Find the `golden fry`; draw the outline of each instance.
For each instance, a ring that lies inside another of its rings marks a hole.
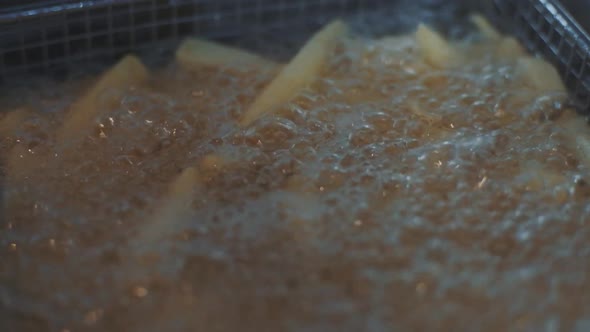
[[[528,83],[539,92],[566,92],[565,86],[558,72],[554,66],[546,61],[538,58],[530,57],[523,57],[518,60],[518,69],[519,73],[525,80]]]
[[[513,37],[503,37],[499,42],[496,51],[496,55],[502,58],[506,58],[511,59],[522,57],[526,55],[526,51],[524,47]]]
[[[199,173],[197,169],[192,167],[186,169],[172,181],[166,195],[162,200],[154,214],[147,222],[144,226],[142,232],[137,240],[140,245],[148,245],[157,240],[158,236],[174,226],[176,224],[180,223],[186,219],[190,213],[194,190],[200,182]]]
[[[443,37],[440,34],[423,24],[420,24],[415,34],[416,40],[426,62],[435,67],[444,68],[454,63],[458,60],[459,54],[453,46]]]
[[[400,35],[398,36],[386,36],[381,38],[377,40],[377,45],[382,47],[386,51],[398,51],[413,48],[416,44],[416,40],[412,36],[404,35]]]
[[[136,85],[145,82],[149,77],[149,72],[137,57],[129,55],[121,60],[113,67],[101,76],[97,83],[76,102],[71,107],[58,134],[58,142],[62,142],[71,139],[87,134],[90,130],[93,120],[99,115],[101,110],[108,104],[112,103],[117,99],[114,95],[101,101],[102,94],[109,89],[123,89],[131,85]]]
[[[308,41],[307,43],[292,60],[264,90],[247,110],[240,121],[240,125],[246,126],[267,113],[272,112],[281,105],[286,103],[296,96],[301,90],[313,83],[320,73],[325,65],[331,52],[334,48],[338,40],[346,33],[347,29],[346,25],[340,20],[336,20],[325,27]]]
[[[477,27],[481,34],[485,36],[490,39],[498,40],[498,39],[502,38],[502,34],[497,31],[490,23],[486,18],[478,14],[469,16],[471,21]]]
[[[176,52],[176,59],[180,66],[187,70],[193,70],[203,67],[211,67],[229,65],[241,65],[261,67],[272,67],[277,65],[277,63],[252,53],[239,49],[204,40],[190,38],[183,42]]]

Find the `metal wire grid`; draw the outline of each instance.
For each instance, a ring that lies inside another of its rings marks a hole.
[[[588,35],[558,1],[544,0],[526,0],[522,1],[495,1],[501,15],[507,15],[513,26],[513,30],[528,49],[543,54],[557,66],[565,83],[578,103],[581,110],[587,113],[590,112],[590,39]]]
[[[111,59],[131,50],[148,49],[162,41],[176,40],[185,35],[199,35],[216,39],[240,36],[248,30],[262,29],[267,30],[289,26],[293,28],[321,24],[333,17],[372,8],[376,8],[388,0],[214,0],[135,0],[113,1],[105,0],[72,4],[51,0],[54,6],[46,5],[38,9],[30,6],[0,14],[0,80],[8,75],[25,71],[43,71],[90,59]]]

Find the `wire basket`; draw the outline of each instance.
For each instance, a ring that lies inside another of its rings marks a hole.
[[[113,59],[126,52],[152,48],[164,41],[174,41],[186,35],[197,35],[215,39],[235,37],[255,29],[266,31],[286,26],[299,27],[306,25],[318,25],[332,17],[369,8],[376,8],[388,1],[380,0],[304,0],[298,1],[282,0],[278,1],[258,0],[116,0],[81,1],[39,1],[6,9],[0,12],[0,78],[16,72],[42,71],[89,59]]]
[[[544,0],[507,1],[495,0],[497,13],[505,18],[505,23],[512,32],[518,36],[521,41],[529,50],[543,55],[555,64],[578,105],[580,110],[587,114],[590,110],[590,36],[566,8],[565,5],[571,6],[575,5],[577,10],[586,9],[581,14],[590,13],[590,1],[571,1],[564,3],[558,1]]]
[[[198,35],[213,39],[230,39],[249,33],[266,33],[270,31],[312,31],[333,17],[391,8],[390,13],[395,13],[396,6],[404,9],[410,4],[445,7],[445,3],[453,3],[454,13],[433,8],[432,12],[445,15],[449,21],[458,20],[457,14],[475,10],[487,11],[493,5],[494,22],[504,30],[516,34],[530,50],[543,54],[556,64],[572,94],[582,110],[590,110],[590,38],[559,1],[551,0],[438,1],[434,0],[411,1],[373,0],[122,0],[68,1],[50,0],[46,1],[8,1],[0,12],[0,85],[8,77],[29,73],[67,72],[69,68],[84,63],[111,62],[126,52],[148,50],[171,50],[173,45],[163,46],[167,42],[175,42],[187,35]],[[398,15],[391,18],[393,26],[402,16]],[[570,1],[579,5],[583,2],[590,8],[588,1]]]

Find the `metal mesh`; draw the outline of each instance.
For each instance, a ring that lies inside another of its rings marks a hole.
[[[161,47],[163,41],[174,41],[185,35],[198,35],[216,39],[236,37],[252,31],[265,31],[288,27],[292,29],[316,28],[333,17],[380,8],[397,2],[392,0],[109,0],[80,1],[47,0],[43,1],[16,1],[0,9],[0,84],[2,79],[26,72],[43,72],[65,69],[70,65],[101,60],[110,61],[126,52]],[[496,7],[509,31],[516,34],[529,49],[544,54],[557,65],[572,93],[586,110],[590,108],[590,40],[585,32],[556,0],[494,0]],[[474,2],[455,0],[459,4],[465,6]]]
[[[590,37],[559,1],[543,0],[526,0],[522,1],[495,1],[500,15],[508,18],[507,22],[511,25],[511,29],[529,49],[542,54],[556,65],[576,101],[580,104],[580,109],[586,112],[590,111]],[[590,10],[590,7],[586,6],[586,10]]]
[[[172,1],[152,0],[102,1],[69,3],[62,1],[50,1],[40,8],[29,4],[10,11],[0,12],[0,78],[15,72],[44,70],[90,58],[113,58],[127,51],[149,48],[162,41],[175,40],[184,35],[195,34],[217,39],[236,36],[255,29],[272,29],[280,26],[318,24],[332,17],[362,10],[368,7],[374,8],[388,1],[382,0],[241,0],[178,0]]]

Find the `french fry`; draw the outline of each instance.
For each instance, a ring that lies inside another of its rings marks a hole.
[[[184,41],[176,52],[176,59],[180,66],[187,70],[192,70],[204,67],[213,67],[229,65],[239,65],[252,66],[266,68],[271,68],[277,65],[277,63],[255,54],[243,50],[204,40],[191,38]]]
[[[384,50],[389,51],[389,50],[394,51],[409,49],[416,45],[416,40],[412,36],[404,35],[400,35],[398,36],[394,35],[392,36],[386,36],[379,39],[376,42],[377,45],[382,47]]]
[[[490,39],[497,40],[501,39],[502,35],[494,28],[486,18],[478,14],[470,15],[471,22],[477,27],[481,34]]]
[[[576,148],[579,158],[584,164],[586,167],[590,167],[590,138],[587,134],[582,136],[578,135],[578,137],[575,137]],[[569,134],[579,134],[579,132],[572,132]],[[582,122],[579,118],[577,122]],[[584,130],[588,130],[587,126]]]
[[[388,59],[397,66],[397,65],[401,65],[403,70],[408,73],[421,74],[431,70],[430,66],[419,57],[414,57],[409,61],[405,60],[401,62],[399,61],[395,61],[402,53],[406,52],[414,54],[418,47],[417,41],[415,35],[409,34],[403,35],[394,35],[382,37],[376,40],[375,44],[379,49],[377,54],[381,54],[382,59]]]
[[[459,58],[459,52],[443,37],[440,34],[423,24],[420,24],[415,34],[416,40],[426,62],[435,67],[444,68],[449,66],[457,62]]]
[[[199,172],[196,168],[192,167],[186,169],[172,181],[166,195],[158,206],[153,216],[149,218],[138,238],[136,239],[138,244],[142,246],[149,245],[158,239],[158,237],[168,229],[182,222],[188,217],[191,208],[190,206],[193,196],[193,192],[200,182]]]
[[[240,121],[240,126],[246,126],[267,113],[275,111],[277,107],[289,101],[297,95],[300,91],[314,82],[322,70],[328,59],[330,53],[336,45],[338,40],[346,33],[347,29],[346,25],[340,20],[336,20],[325,27],[308,41],[307,43],[291,61],[288,65],[285,66],[274,80],[268,85],[247,110]]]
[[[140,84],[146,81],[149,77],[149,72],[137,57],[129,55],[121,60],[113,67],[101,76],[95,85],[88,91],[77,101],[72,105],[57,135],[57,141],[62,142],[75,138],[89,132],[93,120],[100,112],[106,104],[114,102],[116,98],[112,97],[105,100],[101,100],[101,95],[109,89],[122,89],[132,85]]]
[[[499,42],[496,51],[496,56],[504,58],[512,59],[522,57],[526,55],[526,50],[515,38],[511,37],[503,37]]]
[[[517,66],[518,74],[529,84],[536,90],[543,93],[550,92],[566,92],[565,86],[559,74],[554,66],[544,60],[532,57],[523,57],[518,59]]]

